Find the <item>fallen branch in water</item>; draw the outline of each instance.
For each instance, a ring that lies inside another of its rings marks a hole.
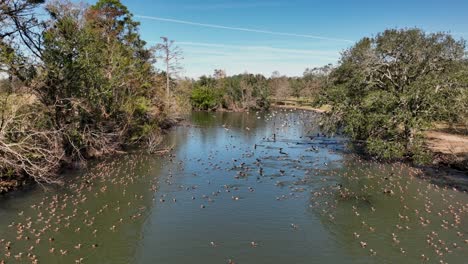
[[[48,119],[47,114],[37,114],[42,112],[37,110],[38,106],[25,103],[19,97],[11,97],[15,99],[15,103],[6,103],[1,107],[0,112],[3,121],[0,128],[0,178],[10,178],[14,175],[26,175],[30,177],[40,184],[44,183],[51,184],[59,184],[62,182],[55,176],[60,167],[65,154],[62,147],[61,135],[59,131],[48,127],[44,125]]]
[[[165,154],[171,151],[172,151],[174,146],[170,146],[172,147],[161,149],[157,149],[150,152],[152,154],[164,155]]]

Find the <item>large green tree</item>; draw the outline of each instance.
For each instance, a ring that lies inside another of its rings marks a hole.
[[[113,150],[122,142],[137,141],[143,137],[157,125],[157,120],[151,115],[157,103],[154,87],[155,83],[152,51],[145,48],[145,42],[140,39],[138,32],[138,22],[135,22],[126,7],[117,0],[101,0],[89,8],[82,8],[68,2],[57,2],[46,7],[51,17],[48,28],[44,32],[43,68],[41,72],[39,85],[35,89],[41,101],[46,105],[53,108],[56,128],[64,131],[67,153],[72,156],[93,155]]]
[[[378,34],[372,38],[364,38],[348,50],[343,53],[340,66],[331,74],[332,84],[326,91],[322,99],[333,107],[326,120],[334,128],[341,128],[355,140],[364,141],[368,151],[380,157],[389,158],[411,157],[421,153],[421,131],[430,127],[435,121],[446,120],[453,116],[455,103],[460,97],[466,87],[459,76],[467,73],[463,69],[465,44],[463,40],[456,40],[447,33],[426,33],[419,29],[391,29]]]

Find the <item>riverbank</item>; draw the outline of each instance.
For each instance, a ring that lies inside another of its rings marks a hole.
[[[425,132],[426,140],[426,147],[432,154],[432,163],[424,166],[415,166],[422,170],[421,177],[437,185],[442,186],[452,187],[462,191],[468,191],[468,137],[465,131],[459,130],[449,130],[446,125],[437,125],[435,129]],[[280,104],[276,104],[271,107],[280,109],[301,110],[310,111],[318,113],[326,113],[330,107],[326,106],[319,108],[315,108],[309,105]]]
[[[424,168],[425,174],[430,175],[429,180],[437,184],[454,187],[461,190],[468,191],[468,136],[463,134],[455,133],[451,131],[439,128],[429,131],[425,133],[427,139],[426,146],[433,154],[433,162],[429,168]]]
[[[22,190],[31,187],[37,183],[33,178],[23,173],[16,172],[12,172],[11,175],[0,177],[0,195],[4,195],[9,193]],[[103,155],[93,156],[90,158],[79,163],[70,163],[64,162],[61,169],[57,172],[58,179],[54,183],[60,184],[62,180],[60,176],[62,175],[64,171],[73,170],[78,170],[83,168],[88,162],[97,161],[113,156],[126,154],[129,152],[122,145],[122,148],[117,150],[112,153],[107,153],[107,155]],[[169,118],[160,123],[160,134],[156,135],[158,138],[167,133],[172,128],[182,123],[185,119],[181,117],[174,118]],[[155,138],[153,143],[147,143],[150,144],[156,144],[155,146],[151,146],[149,150],[152,154],[163,155],[170,151],[168,148],[159,149],[155,148],[159,145],[160,140]]]
[[[311,106],[303,106],[285,105],[274,105],[271,107],[276,108],[283,109],[298,110],[302,110],[311,111],[319,113],[324,113],[327,111],[324,107],[324,109],[320,108],[315,108]]]
[[[312,104],[313,100],[309,98],[289,98],[283,99],[271,98],[269,99],[271,106],[271,107],[275,108],[286,109],[292,109],[312,111],[320,113],[324,113],[330,110],[330,106],[325,105],[320,107],[321,108],[313,107]]]
[[[468,136],[463,134],[459,134],[447,132],[439,130],[432,130],[426,132],[427,141],[426,146],[435,156],[434,162],[437,164],[444,164],[463,170],[468,170]]]

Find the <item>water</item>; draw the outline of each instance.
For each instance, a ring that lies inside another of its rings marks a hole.
[[[466,218],[468,211],[468,194],[454,190],[441,188],[414,177],[416,170],[400,164],[380,164],[362,160],[346,151],[344,138],[329,138],[318,135],[316,115],[304,112],[277,111],[270,113],[195,113],[191,116],[192,126],[179,127],[166,136],[165,145],[174,147],[171,156],[161,157],[140,152],[112,158],[89,166],[88,171],[69,173],[64,187],[37,186],[34,190],[3,198],[0,202],[0,259],[8,263],[53,263],[240,263],[440,263],[468,263],[468,225]]]

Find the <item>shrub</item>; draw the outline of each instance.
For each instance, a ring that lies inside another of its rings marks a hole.
[[[213,110],[219,106],[220,102],[220,97],[218,93],[214,89],[203,86],[201,87],[195,88],[192,92],[190,99],[191,99],[191,103],[193,108],[199,110]]]

